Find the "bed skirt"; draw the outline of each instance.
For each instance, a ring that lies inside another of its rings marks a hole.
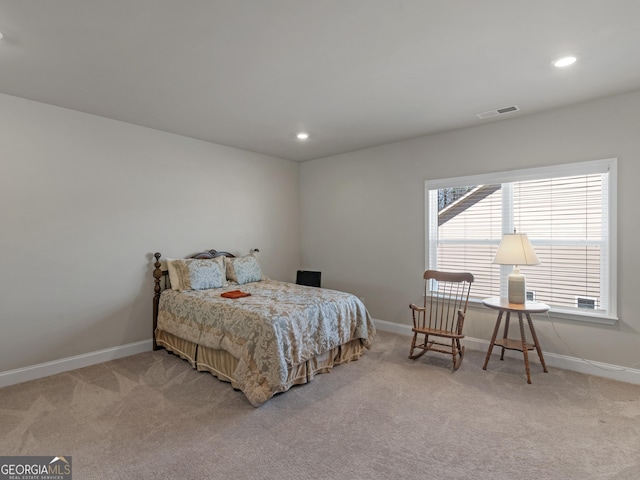
[[[207,371],[223,381],[229,382],[233,388],[242,390],[234,380],[234,372],[238,363],[237,359],[227,352],[223,350],[204,347],[161,330],[156,329],[156,342],[160,346],[188,361],[197,371]],[[317,374],[328,373],[334,366],[358,360],[366,349],[360,339],[355,339],[315,356],[302,363],[290,366],[288,371],[287,380],[280,385],[273,391],[271,396],[288,390],[293,386],[310,382]]]

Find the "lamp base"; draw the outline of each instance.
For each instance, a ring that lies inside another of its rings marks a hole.
[[[524,304],[526,301],[526,293],[525,276],[521,274],[518,267],[515,267],[512,273],[508,277],[508,299],[509,303],[518,304]]]

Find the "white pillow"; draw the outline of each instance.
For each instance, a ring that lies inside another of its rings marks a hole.
[[[167,263],[171,288],[174,290],[201,290],[215,288],[219,288],[227,285],[224,261],[224,257],[218,257],[213,259],[167,259]]]
[[[225,262],[226,264],[226,274],[227,280],[241,284],[260,281],[264,278],[258,261],[256,257],[252,255],[247,255],[247,256],[232,258],[227,257]]]

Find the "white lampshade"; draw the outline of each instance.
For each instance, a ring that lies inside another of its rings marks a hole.
[[[540,262],[528,238],[527,234],[517,233],[511,234],[504,234],[503,238],[500,244],[493,263],[507,265],[538,265]]]
[[[526,301],[526,292],[525,277],[519,272],[519,265],[538,265],[540,262],[526,234],[513,233],[504,235],[494,259],[494,264],[509,265],[514,265],[514,269],[508,278],[508,299],[510,303],[519,304],[524,304]]]

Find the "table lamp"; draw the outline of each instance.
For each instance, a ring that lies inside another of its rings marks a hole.
[[[526,295],[525,276],[519,272],[519,265],[534,265],[541,264],[526,234],[514,233],[512,234],[504,234],[501,242],[499,246],[493,263],[503,265],[513,265],[514,269],[508,277],[508,299],[509,303],[522,304],[526,303]]]

